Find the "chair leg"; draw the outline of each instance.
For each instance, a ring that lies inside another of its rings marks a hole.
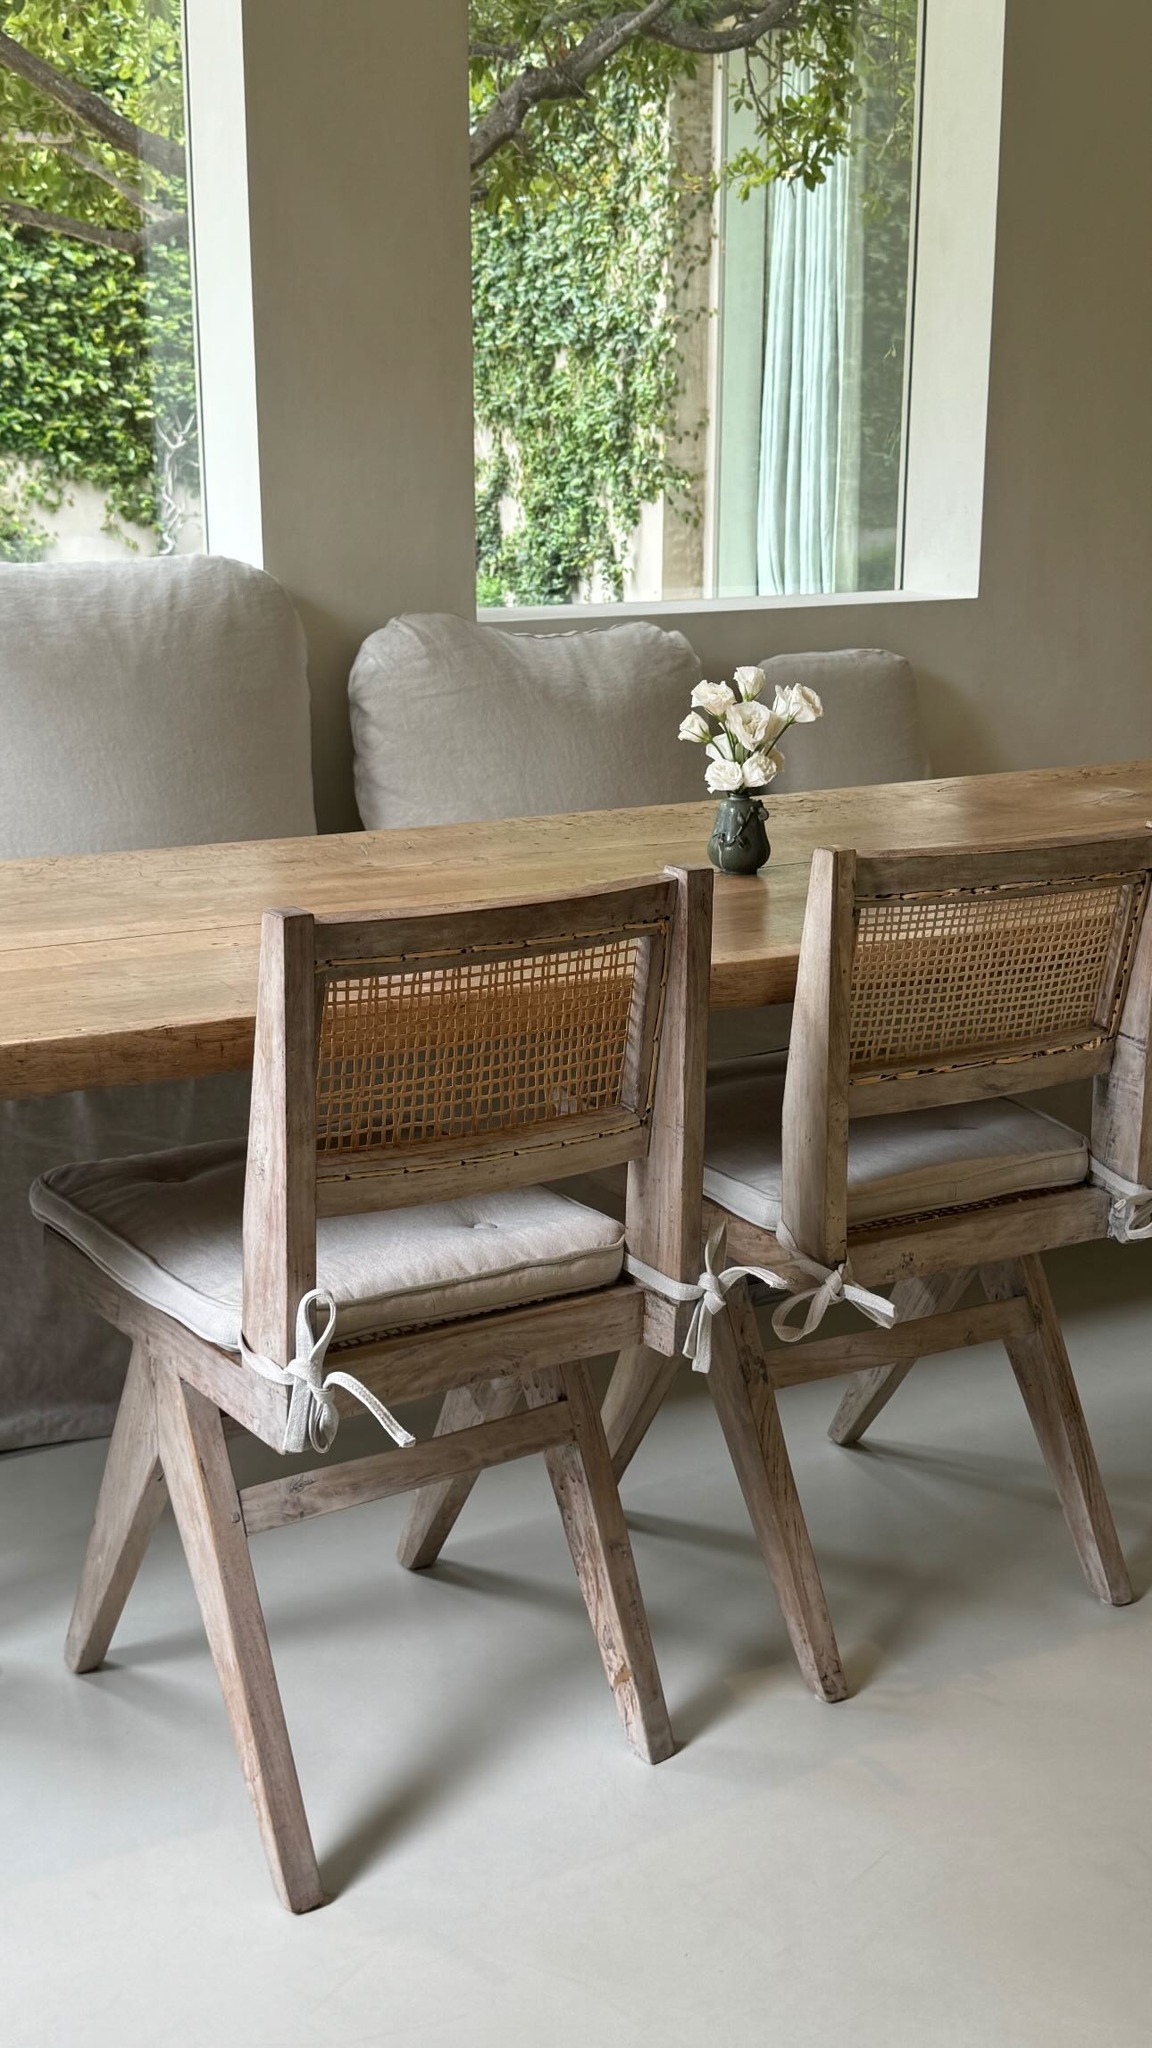
[[[801,1670],[816,1696],[833,1703],[849,1694],[819,1572],[801,1507],[747,1288],[743,1283],[729,1293],[727,1314],[716,1318],[709,1383],[728,1447]]]
[[[682,1363],[678,1357],[666,1357],[639,1343],[620,1351],[607,1391],[602,1411],[603,1425],[612,1456],[615,1475],[618,1482],[643,1440],[667,1394]]]
[[[1035,1332],[1005,1342],[1010,1362],[1054,1484],[1088,1584],[1100,1599],[1114,1605],[1128,1605],[1133,1597],[1129,1576],[1069,1362],[1063,1336],[1040,1256],[1028,1255],[1016,1263],[984,1267],[981,1277],[989,1299],[1005,1299],[1025,1292],[1035,1316]]]
[[[277,1893],[290,1911],[301,1914],[325,1902],[270,1653],[237,1492],[217,1408],[166,1368],[156,1371],[156,1400],[160,1455],[243,1772],[248,1785]]]
[[[828,1430],[829,1438],[838,1445],[848,1447],[859,1441],[913,1368],[915,1359],[861,1370],[850,1379]],[[950,1273],[912,1278],[897,1283],[892,1296],[899,1322],[951,1311],[959,1301],[971,1277],[971,1269],[962,1269]]]
[[[158,1456],[154,1396],[150,1364],[139,1344],[133,1350],[106,1461],[92,1529],[66,1641],[65,1656],[69,1669],[82,1674],[100,1667],[168,1496]]]
[[[409,1570],[420,1570],[434,1565],[479,1476],[478,1470],[452,1478],[433,1482],[415,1491],[397,1550],[398,1562]],[[452,1389],[446,1394],[434,1433],[439,1436],[511,1415],[524,1391],[518,1380],[508,1378]]]
[[[631,1747],[645,1761],[657,1763],[672,1755],[675,1746],[628,1533],[601,1419],[586,1367],[576,1363],[533,1375],[524,1385],[529,1405],[543,1406],[555,1399],[558,1385],[570,1405],[575,1440],[543,1453],[601,1658]]]

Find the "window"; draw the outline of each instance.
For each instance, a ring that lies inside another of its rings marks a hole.
[[[180,0],[27,0],[5,12],[0,50],[0,560],[32,560],[196,551],[201,545],[198,433],[184,139],[182,30]]]
[[[556,37],[527,32],[548,10],[497,0],[473,0],[473,255],[479,601],[482,606],[684,600],[899,587],[919,38],[917,0],[878,0],[810,10],[822,25],[729,47],[756,8],[672,9],[692,31],[683,45],[638,37],[586,77],[583,97],[535,102],[510,138],[484,153],[527,70],[556,62]],[[586,50],[615,8],[585,6],[565,45]]]

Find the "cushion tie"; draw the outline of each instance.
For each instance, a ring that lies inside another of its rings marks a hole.
[[[1109,1208],[1108,1235],[1119,1243],[1146,1241],[1152,1237],[1152,1188],[1126,1180],[1090,1154],[1090,1181],[1107,1189],[1113,1197]]]
[[[416,1440],[360,1381],[338,1369],[324,1376],[324,1360],[335,1329],[337,1311],[334,1298],[326,1289],[314,1288],[301,1298],[296,1315],[296,1355],[284,1368],[250,1350],[241,1335],[241,1361],[269,1381],[291,1387],[292,1391],[282,1451],[286,1454],[300,1452],[309,1440],[316,1451],[327,1454],[336,1439],[340,1416],[330,1389],[339,1386],[353,1395],[400,1446],[411,1446]],[[310,1311],[318,1305],[323,1308],[326,1320],[319,1334],[314,1334]]]
[[[816,1329],[833,1302],[847,1301],[879,1326],[891,1327],[897,1318],[893,1303],[846,1278],[846,1262],[832,1269],[802,1255],[784,1224],[777,1225],[776,1238],[791,1260],[815,1281],[811,1288],[795,1290],[791,1281],[765,1267],[740,1264],[718,1270],[726,1234],[726,1223],[720,1223],[709,1237],[705,1251],[705,1264],[698,1283],[697,1300],[683,1349],[696,1371],[707,1372],[711,1366],[712,1322],[725,1308],[728,1291],[741,1280],[755,1278],[788,1296],[772,1313],[772,1330],[783,1343],[795,1343]],[[803,1323],[798,1327],[787,1319],[804,1302],[809,1303]]]

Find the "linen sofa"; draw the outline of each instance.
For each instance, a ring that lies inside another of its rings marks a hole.
[[[314,831],[306,652],[302,630],[287,597],[270,576],[219,557],[122,563],[0,566],[0,858],[111,852],[198,842],[306,834]],[[26,1101],[0,1101],[0,1282],[6,1306],[0,1337],[0,1449],[105,1433],[112,1425],[127,1356],[124,1340],[48,1286],[39,1227],[28,1210],[28,1186],[44,1170],[67,1161],[140,1153],[204,1138],[239,1136],[246,1130],[247,1080],[232,1076],[212,1080],[88,1091]]]

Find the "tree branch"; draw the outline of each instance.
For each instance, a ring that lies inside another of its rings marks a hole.
[[[704,54],[722,54],[748,48],[769,33],[792,26],[802,10],[805,0],[772,0],[753,15],[717,31],[680,21],[657,22],[648,32],[652,40],[693,53]],[[731,7],[718,6],[713,11],[716,18],[731,17]]]
[[[74,135],[19,131],[4,138],[9,144],[56,152],[65,156],[86,172],[107,184],[124,200],[145,215],[155,219],[163,217],[170,209],[151,199],[138,187],[119,175],[109,166],[80,148]]]
[[[607,17],[549,67],[528,67],[499,93],[471,131],[471,165],[473,173],[519,136],[528,113],[537,104],[582,96],[587,81],[606,66],[625,45],[641,36],[693,54],[714,55],[750,48],[768,34],[793,25],[809,0],[771,0],[734,21],[731,0],[720,0],[708,10],[713,20],[726,25],[714,28],[669,17],[672,0],[651,0],[630,12]],[[549,20],[562,21],[564,9]]]
[[[553,65],[526,70],[501,91],[471,132],[471,167],[474,172],[517,136],[530,109],[542,101],[556,101],[583,96],[585,82],[608,63],[626,44],[650,29],[669,9],[674,0],[651,0],[631,13],[607,17]]]
[[[79,84],[4,33],[0,31],[0,64],[42,93],[118,149],[171,178],[184,178],[186,167],[185,152],[181,144],[130,121],[99,94]]]
[[[186,241],[188,236],[188,215],[181,211],[158,213],[139,229],[124,229],[59,215],[0,196],[0,218],[14,226],[34,229],[131,255],[139,255],[155,244],[172,244]]]
[[[145,237],[141,231],[119,229],[57,215],[4,198],[0,197],[0,217],[15,226],[42,230],[82,242],[130,254],[140,254],[145,244]]]

